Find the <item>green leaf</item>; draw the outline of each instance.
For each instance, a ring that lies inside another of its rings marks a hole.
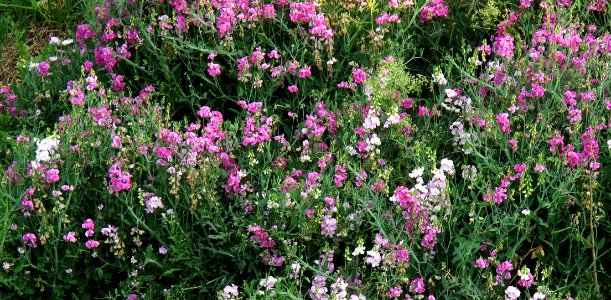
[[[165,276],[169,277],[170,276],[175,272],[183,270],[179,268],[174,268],[176,269],[171,269],[167,270],[161,274],[161,277],[167,277]]]
[[[603,248],[603,247],[605,243],[606,239],[604,236],[596,245],[596,249],[597,251]]]

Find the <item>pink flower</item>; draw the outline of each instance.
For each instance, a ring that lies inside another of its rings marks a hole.
[[[482,269],[486,269],[489,265],[488,261],[486,259],[480,258],[479,259],[478,258],[474,264],[474,267]]]
[[[38,74],[41,76],[45,77],[50,75],[49,71],[50,67],[50,64],[46,62],[42,62],[38,64]]]
[[[518,299],[521,293],[518,289],[512,286],[510,286],[506,289],[505,294],[505,299],[508,300],[513,300]]]
[[[296,85],[292,85],[288,87],[288,91],[292,93],[296,93],[299,90],[297,86]]]
[[[122,145],[121,140],[119,136],[115,136],[112,138],[112,142],[111,145],[113,148],[120,149],[122,148]]]
[[[117,193],[121,191],[128,190],[132,188],[131,179],[132,175],[128,172],[124,171],[122,168],[121,162],[117,162],[111,166],[109,170],[110,186],[110,191]]]
[[[401,296],[402,290],[401,286],[399,285],[396,286],[390,289],[390,291],[388,295],[389,298],[397,298]]]
[[[352,73],[352,75],[353,79],[356,84],[360,84],[364,82],[367,78],[367,73],[361,68],[357,69],[355,69]]]
[[[215,77],[221,74],[220,67],[220,65],[212,62],[209,62],[207,71],[210,76]]]
[[[515,47],[513,43],[514,42],[514,38],[507,34],[505,34],[501,36],[497,36],[494,42],[494,48],[496,53],[501,56],[507,58],[512,58],[514,54],[515,53],[513,51]]]
[[[518,141],[514,139],[511,139],[507,141],[508,146],[515,151],[519,150],[518,149]]]
[[[534,276],[528,271],[527,272],[523,274],[519,274],[520,276],[520,278],[518,282],[518,285],[524,287],[529,288],[532,284],[534,280]]]
[[[409,289],[410,292],[415,293],[424,293],[425,291],[425,287],[424,282],[422,277],[418,278],[417,278],[411,281]]]
[[[158,253],[165,255],[167,252],[167,248],[163,246],[161,246],[158,251],[160,252]]]
[[[77,241],[76,234],[75,232],[68,232],[67,234],[63,236],[64,241],[65,240],[73,243]]]
[[[23,235],[22,239],[24,244],[28,245],[28,247],[32,248],[36,248],[37,246],[37,239],[34,233],[27,233]]]
[[[111,234],[115,235],[114,234],[113,232],[116,230],[116,227],[112,225],[108,225],[108,227],[102,229],[101,232],[104,236],[111,236]]]
[[[46,183],[50,184],[51,183],[58,182],[60,179],[59,174],[59,170],[57,169],[50,169],[46,171],[45,178]]]
[[[92,219],[86,219],[82,224],[82,228],[84,229],[93,230],[95,229],[95,225]]]
[[[93,64],[91,61],[86,61],[85,60],[84,65],[85,72],[90,72],[92,70]]]
[[[496,268],[496,272],[498,276],[503,276],[501,275],[505,274],[505,278],[508,279],[507,277],[511,278],[510,272],[507,272],[513,270],[512,260],[507,260],[502,263]],[[501,278],[499,277],[497,277],[497,280]]]
[[[90,249],[98,247],[101,244],[98,241],[94,240],[90,240],[85,243],[87,244],[85,244],[88,249]]]
[[[510,127],[509,114],[507,113],[501,113],[496,115],[496,119],[497,123],[499,126],[501,131],[507,133],[511,132],[510,131]]]
[[[325,218],[321,224],[321,234],[326,236],[333,237],[337,229],[337,220],[334,218],[329,217],[325,217]]]
[[[306,78],[311,76],[311,67],[309,66],[307,66],[299,70],[299,77],[302,78]]]
[[[112,87],[115,92],[118,92],[124,89],[126,85],[125,84],[123,81],[123,76],[121,75],[112,75],[113,82],[112,83]]]
[[[420,12],[420,19],[422,23],[429,21],[434,17],[438,17],[447,16],[449,11],[449,8],[447,4],[445,4],[443,0],[430,0],[426,5]]]

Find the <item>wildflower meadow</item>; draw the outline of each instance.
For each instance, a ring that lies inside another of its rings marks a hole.
[[[414,299],[586,300],[611,299],[611,2],[606,0],[141,0],[0,0],[0,211],[0,299],[313,299],[317,300]]]

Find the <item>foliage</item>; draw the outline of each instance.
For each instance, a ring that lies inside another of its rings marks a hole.
[[[611,295],[608,271],[611,255],[605,244],[611,228],[607,215],[611,202],[611,151],[609,82],[611,38],[605,1],[586,2],[428,1],[156,1],[122,0],[69,2],[64,14],[76,9],[74,34],[49,37],[48,45],[19,65],[19,78],[0,90],[0,209],[3,213],[0,229],[0,296],[4,298],[65,298],[374,299],[604,299]],[[37,14],[52,14],[50,4]],[[54,22],[45,16],[37,22]]]

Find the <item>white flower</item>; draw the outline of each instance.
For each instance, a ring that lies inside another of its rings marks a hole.
[[[234,284],[233,284],[226,286],[223,290],[223,292],[220,296],[219,294],[219,299],[235,299],[237,298],[239,294],[238,291],[238,287]]]
[[[398,124],[400,121],[400,116],[396,113],[394,113],[389,116],[384,125],[384,128],[388,128],[390,124]]]
[[[53,137],[48,137],[42,140],[36,141],[37,146],[36,153],[36,161],[41,162],[45,162],[50,160],[53,158],[59,158],[54,156],[55,152],[58,150],[60,141]]]
[[[363,126],[367,131],[371,131],[380,126],[380,121],[378,117],[375,113],[373,109],[369,110],[367,117],[364,122]]]
[[[434,74],[432,76],[433,78],[433,82],[438,84],[443,85],[447,84],[447,80],[445,78],[443,73],[439,72],[440,73]]]
[[[423,174],[424,169],[422,166],[421,168],[417,168],[412,171],[409,175],[410,178],[414,178],[421,177]]]
[[[531,299],[532,300],[541,300],[545,299],[546,296],[542,293],[540,292],[536,292]]]
[[[50,44],[60,44],[61,42],[59,38],[54,36],[50,38],[49,43]]]
[[[453,98],[457,96],[458,94],[455,90],[451,89],[445,89],[445,92],[448,98]]]
[[[65,46],[68,45],[72,44],[73,43],[73,39],[68,39],[64,40],[60,43]]]
[[[607,143],[609,149],[611,150],[611,140],[608,140]]]
[[[453,175],[455,172],[454,165],[453,161],[445,158],[441,160],[441,165],[440,169],[450,175]]]
[[[513,300],[518,299],[521,293],[516,287],[510,286],[506,289],[505,294],[505,300]]]
[[[368,257],[366,259],[366,263],[370,264],[372,267],[376,267],[379,266],[381,259],[380,253],[378,251],[377,247],[374,247],[373,249],[367,252]]]
[[[373,145],[381,145],[381,142],[378,136],[374,133],[368,140],[368,144]]]
[[[270,276],[268,278],[264,279],[261,280],[259,284],[260,286],[266,288],[264,289],[269,290],[273,289],[274,285],[280,280]]]
[[[526,216],[530,215],[530,211],[529,209],[525,209],[521,211],[522,214]]]
[[[359,247],[356,247],[354,251],[352,253],[353,256],[357,256],[363,254],[364,254],[365,247],[361,246],[357,246]]]
[[[148,213],[152,213],[154,212],[156,208],[164,208],[164,206],[159,196],[154,196],[152,197],[146,201],[146,207],[145,211]]]

